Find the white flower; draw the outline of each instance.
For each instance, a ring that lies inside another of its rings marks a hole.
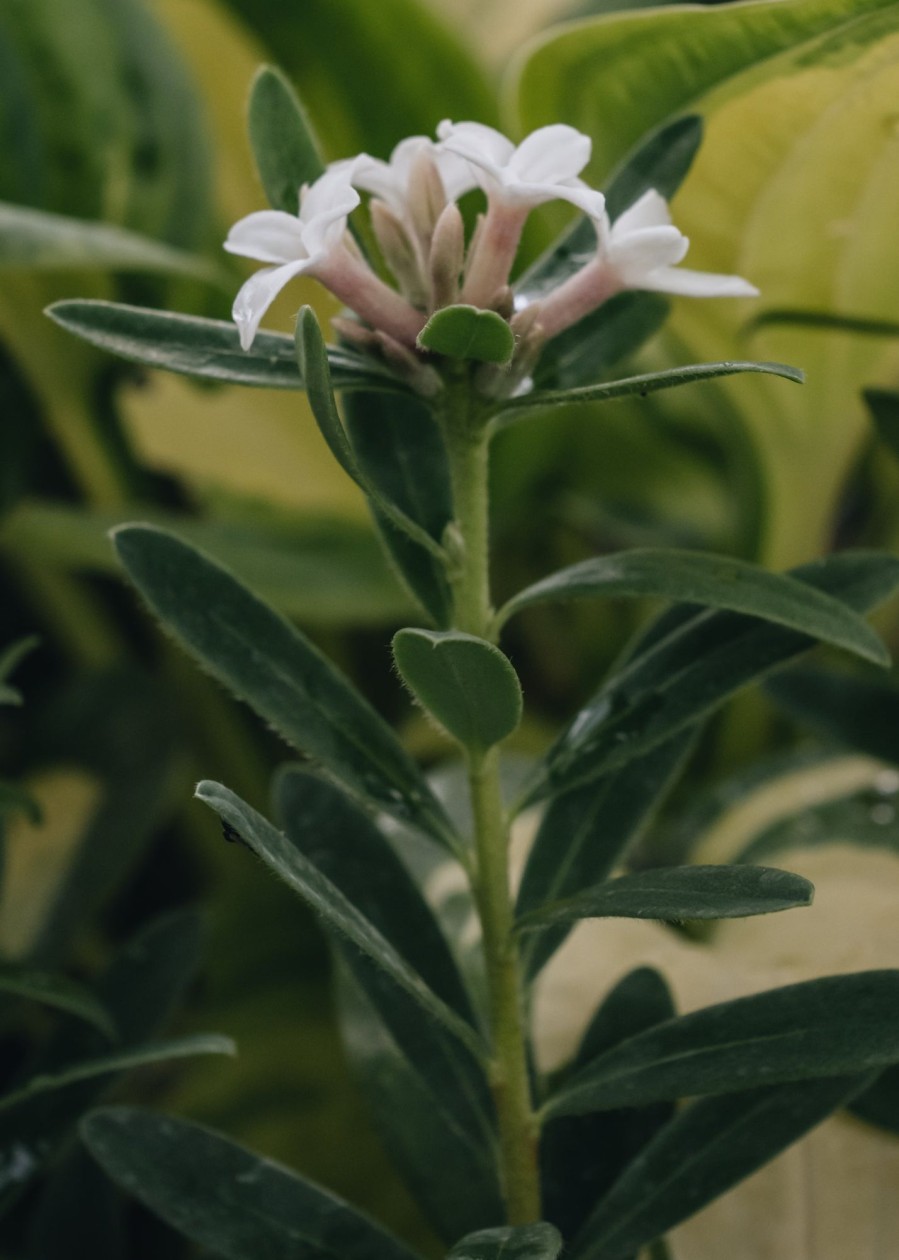
[[[251,277],[239,290],[231,314],[239,330],[242,349],[250,349],[263,315],[283,287],[299,274],[316,274],[341,244],[349,214],[361,201],[351,182],[352,162],[328,170],[303,193],[298,216],[274,210],[251,213],[232,227],[224,246],[231,253],[273,264]]]
[[[597,252],[591,260],[541,302],[540,321],[546,338],[551,338],[580,320],[610,298],[625,290],[646,290],[700,298],[758,296],[757,288],[739,276],[701,272],[679,267],[689,248],[689,240],[672,223],[667,203],[657,191],[650,189],[612,223],[605,210],[593,217],[597,235]]]
[[[650,189],[611,224],[605,210],[596,220],[599,242],[598,255],[607,275],[615,280],[618,289],[641,289],[695,297],[723,297],[758,296],[758,289],[739,276],[700,272],[678,267],[688,251],[689,240],[673,225],[667,203],[656,190]]]
[[[393,150],[387,163],[364,153],[353,161],[352,181],[355,188],[372,194],[388,205],[399,218],[405,217],[411,197],[415,194],[415,184],[422,158],[430,158],[440,176],[447,201],[454,201],[476,186],[476,180],[468,163],[449,151],[442,148],[425,136],[412,136],[401,141]]]
[[[553,199],[567,200],[589,215],[596,217],[603,212],[604,200],[602,194],[591,189],[578,177],[590,159],[592,143],[589,137],[564,124],[543,127],[533,132],[517,147],[509,139],[493,128],[474,122],[453,123],[445,119],[436,129],[442,147],[472,164],[477,182],[491,198],[516,206],[531,208]]]

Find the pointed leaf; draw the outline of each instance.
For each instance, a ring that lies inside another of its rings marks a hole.
[[[483,1053],[482,1041],[472,1026],[439,998],[396,949],[358,908],[281,832],[237,796],[218,784],[204,780],[197,787],[196,796],[210,806],[264,862],[321,916],[329,928],[345,937],[370,958],[477,1057]]]
[[[826,738],[888,762],[899,763],[899,688],[890,680],[880,681],[812,666],[792,668],[782,676],[769,680],[764,689],[778,707],[797,721],[813,729]]]
[[[215,1034],[198,1034],[131,1048],[73,1064],[60,1073],[34,1076],[23,1085],[0,1097],[0,1113],[29,1102],[41,1095],[64,1089],[71,1085],[107,1076],[112,1073],[184,1057],[211,1054],[236,1055],[236,1046],[230,1038]]]
[[[581,403],[602,402],[633,395],[645,397],[654,392],[716,378],[744,373],[758,373],[777,376],[798,383],[804,382],[804,375],[800,370],[781,363],[742,361],[724,361],[716,363],[696,364],[631,377],[615,381],[587,385],[572,389],[552,390],[537,390],[512,399],[494,414],[493,426],[500,429],[526,418],[531,411]]]
[[[621,596],[661,598],[744,613],[795,629],[881,665],[889,665],[889,655],[882,641],[861,617],[832,596],[812,588],[788,574],[776,574],[741,560],[706,553],[671,549],[638,549],[589,559],[560,570],[516,595],[496,615],[500,627],[514,614],[532,605],[557,600]]]
[[[209,1130],[183,1120],[125,1107],[97,1110],[83,1122],[82,1135],[88,1147],[112,1179],[201,1248],[233,1260],[341,1260],[416,1260],[414,1254],[374,1223],[335,1196]]]
[[[309,124],[296,93],[284,75],[273,66],[263,66],[258,70],[251,86],[248,108],[248,124],[249,136],[258,172],[270,204],[274,209],[296,215],[299,210],[299,193],[303,185],[313,183],[323,172],[325,168]]]
[[[677,1114],[629,1165],[589,1219],[571,1249],[576,1260],[623,1260],[694,1214],[777,1155],[857,1094],[869,1077],[855,1075],[779,1085],[718,1098],[703,1099]]]
[[[449,1252],[447,1260],[556,1260],[563,1248],[563,1240],[558,1230],[546,1221],[533,1224],[520,1226],[507,1226],[479,1231],[463,1237]]]
[[[412,394],[402,397],[358,392],[343,396],[342,402],[347,434],[359,464],[369,482],[436,541],[441,541],[454,512],[445,444],[431,410]],[[373,515],[383,542],[405,585],[440,629],[448,626],[451,621],[453,601],[444,563],[395,526],[372,504]]]
[[[57,324],[98,348],[131,361],[199,379],[266,388],[299,390],[305,388],[297,365],[294,338],[260,330],[249,352],[241,349],[237,329],[231,321],[216,320],[97,300],[68,300],[55,303],[46,312]],[[364,389],[408,393],[408,387],[375,359],[333,346],[328,352],[334,388],[344,391]]]
[[[311,409],[326,443],[342,468],[372,501],[374,506],[397,528],[439,559],[443,554],[441,546],[414,520],[381,493],[379,487],[369,479],[360,466],[343,425],[334,397],[326,347],[317,318],[311,307],[305,305],[299,312],[296,333],[297,356]]]
[[[518,895],[516,913],[521,916],[548,901],[566,897],[605,879],[631,846],[645,830],[693,751],[694,740],[687,735],[665,743],[593,782],[557,796],[549,802],[527,860]],[[570,925],[559,925],[545,930],[529,932],[520,943],[522,965],[528,979],[533,979],[569,934]]]
[[[899,1062],[899,971],[884,970],[837,976],[797,984],[708,1007],[660,1025],[626,1041],[600,1057],[572,1077],[547,1104],[548,1115],[566,1115],[703,1094],[720,1094],[783,1082],[859,1073]]]
[[[536,770],[524,805],[549,793],[569,790],[649,750],[705,716],[746,683],[763,676],[813,645],[809,636],[734,613],[708,611],[687,619],[675,608],[667,635],[659,630],[642,650],[606,683],[549,750],[543,766]],[[889,555],[867,552],[843,552],[793,571],[792,576],[839,599],[858,613],[874,607],[893,591],[899,581],[899,561]]]
[[[403,629],[393,639],[394,659],[402,678],[423,707],[443,725],[447,731],[465,747],[479,754],[504,739],[516,729],[521,720],[522,700],[520,684],[511,664],[502,652],[484,639],[454,631],[437,632],[415,629]]]
[[[442,308],[430,317],[417,339],[420,348],[454,359],[501,364],[510,361],[515,345],[515,339],[509,323],[496,312],[462,304]]]
[[[223,289],[229,285],[228,273],[211,261],[112,224],[83,220],[29,207],[0,203],[0,271],[7,269],[47,270],[92,269],[138,272],[154,272],[188,276],[214,284]]]
[[[275,808],[288,840],[372,926],[443,1002],[469,1024],[476,1023],[472,1005],[457,966],[433,914],[407,870],[381,832],[335,786],[300,769],[291,766],[280,773],[275,786]],[[433,1094],[433,1115],[441,1114],[444,1123],[463,1132],[468,1143],[490,1148],[494,1140],[490,1092],[482,1069],[465,1048],[386,972],[353,946],[344,948],[345,938],[339,932],[334,935],[344,961],[411,1067]]]
[[[109,1012],[90,989],[64,976],[26,968],[18,968],[7,964],[0,966],[0,992],[28,999],[68,1013],[91,1024],[113,1041],[116,1036],[115,1024]]]
[[[748,917],[811,904],[814,889],[809,880],[778,869],[740,865],[736,866],[683,866],[636,872],[582,891],[562,901],[551,902],[528,913],[518,921],[518,930],[525,932],[551,924],[568,923],[585,918],[619,917],[677,922],[692,920]]]
[[[134,584],[169,630],[217,677],[294,745],[324,765],[350,792],[421,828],[445,843],[453,844],[450,824],[415,766],[390,729],[320,652],[288,622],[260,601],[225,570],[168,533],[145,525],[122,526],[114,536],[117,551]]]

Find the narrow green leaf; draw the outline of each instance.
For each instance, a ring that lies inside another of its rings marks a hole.
[[[745,335],[750,336],[761,329],[773,326],[781,326],[844,332],[866,336],[899,337],[899,322],[863,316],[856,316],[835,312],[786,308],[769,308],[750,319],[745,326]]]
[[[724,361],[716,363],[697,364],[640,375],[616,381],[588,385],[566,390],[538,390],[509,400],[495,415],[493,422],[494,428],[503,428],[524,418],[535,409],[549,409],[565,405],[601,402],[634,395],[645,397],[654,392],[720,377],[744,373],[758,373],[778,376],[796,383],[804,382],[804,375],[800,370],[784,364],[746,361]]]
[[[879,437],[895,457],[899,455],[899,393],[890,390],[870,388],[863,391],[863,397]]]
[[[642,650],[609,679],[560,736],[533,777],[524,805],[550,793],[565,792],[646,752],[701,719],[748,682],[760,678],[814,644],[810,636],[735,613],[710,610],[685,619],[676,607],[669,618]],[[792,576],[840,600],[857,612],[869,610],[888,596],[899,583],[899,560],[886,554],[867,552],[841,552],[793,571]]]
[[[218,678],[299,749],[320,762],[355,795],[418,827],[452,848],[453,832],[448,820],[418,770],[387,725],[304,636],[215,563],[165,531],[134,524],[118,529],[114,536],[117,551],[134,584],[166,627]]]
[[[468,1024],[475,1025],[474,1010],[457,966],[433,914],[407,870],[381,832],[335,786],[294,766],[279,773],[275,789],[275,810],[289,841],[373,927],[439,998]],[[494,1142],[491,1098],[483,1069],[425,1008],[378,965],[352,945],[341,949],[341,956],[414,1072],[421,1077],[432,1096],[432,1116],[460,1133],[468,1143],[490,1149]],[[346,938],[337,931],[334,943],[344,947]]]
[[[8,964],[0,966],[0,992],[28,999],[70,1014],[92,1025],[113,1041],[116,1037],[116,1027],[110,1013],[91,990],[67,977],[28,968],[18,968]]]
[[[118,271],[149,272],[189,276],[228,290],[231,283],[227,271],[209,260],[112,224],[88,221],[29,207],[0,203],[0,269],[39,271],[81,270],[95,268]]]
[[[34,1076],[22,1086],[0,1098],[0,1113],[35,1099],[39,1095],[61,1090],[71,1085],[103,1077],[109,1074],[179,1058],[210,1054],[234,1055],[237,1047],[230,1038],[215,1034],[198,1034],[131,1048],[82,1062],[75,1063],[58,1073]]]
[[[698,115],[687,115],[664,124],[641,139],[619,165],[606,186],[607,211],[613,220],[651,187],[668,199],[675,193],[688,172],[702,140],[703,121]],[[551,246],[519,279],[515,289],[531,301],[540,298],[575,272],[596,252],[596,231],[591,221],[585,217],[580,219]]]
[[[774,1084],[865,1072],[899,1062],[899,971],[881,970],[829,977],[784,987],[702,1009],[660,1025],[622,1043],[574,1075],[547,1104],[548,1115],[574,1114],[705,1094],[720,1094]]]
[[[520,917],[550,900],[565,898],[608,877],[636,839],[643,833],[693,751],[694,740],[687,735],[665,743],[591,783],[554,797],[547,806],[529,854],[518,893],[516,912]],[[566,938],[571,926],[563,924],[527,934],[520,943],[522,965],[529,980],[533,979]]]
[[[509,323],[495,312],[463,304],[443,308],[432,315],[417,338],[420,348],[455,359],[502,364],[509,361],[514,350],[515,340]]]
[[[311,307],[305,305],[299,312],[296,334],[296,351],[310,406],[323,437],[342,468],[365,493],[379,512],[387,517],[393,525],[438,559],[444,555],[440,544],[414,520],[381,493],[379,487],[370,480],[360,466],[346,433],[334,397],[326,346],[315,314]]]
[[[536,604],[558,600],[628,596],[660,598],[743,613],[795,629],[883,666],[891,661],[883,642],[864,620],[837,599],[785,574],[776,574],[744,561],[707,553],[669,549],[636,549],[626,552],[588,559],[556,572],[513,597],[497,614],[496,624],[499,628],[513,615]]]
[[[325,169],[314,137],[297,95],[284,75],[273,66],[263,66],[258,70],[251,86],[248,107],[248,130],[256,166],[270,204],[275,209],[296,215],[299,209],[299,193],[303,185],[313,183]]]
[[[813,885],[802,877],[777,869],[744,865],[726,866],[671,867],[633,873],[582,891],[574,896],[539,907],[519,919],[517,929],[524,932],[559,923],[566,924],[584,918],[618,917],[676,922],[691,920],[749,917],[812,904]]]
[[[0,780],[0,821],[4,814],[21,812],[35,825],[40,824],[42,817],[42,811],[37,801],[18,785],[4,780]],[[0,687],[0,703],[3,699],[3,689]]]
[[[448,1253],[448,1260],[555,1260],[560,1255],[563,1245],[562,1236],[554,1226],[545,1221],[529,1225],[497,1227],[472,1233],[462,1238]]]
[[[893,1066],[882,1072],[865,1091],[857,1095],[853,1100],[850,1110],[862,1120],[895,1135],[899,1136],[899,1067]]]
[[[798,666],[765,683],[765,690],[778,707],[797,721],[813,729],[826,738],[888,762],[899,763],[899,688],[889,679],[880,681],[820,667]]]
[[[338,955],[337,988],[341,1031],[348,1059],[362,1087],[385,1150],[439,1237],[449,1246],[461,1233],[483,1228],[503,1218],[504,1207],[500,1188],[495,1145],[460,1123],[463,1112],[448,1117],[458,1092],[441,1092],[423,1071],[421,1061],[412,1062],[399,1048],[365,990],[349,970],[347,949]]]
[[[341,1260],[417,1260],[414,1254],[380,1227],[335,1196],[209,1130],[189,1122],[132,1108],[117,1107],[98,1110],[84,1120],[81,1133],[90,1151],[113,1180],[203,1249],[232,1260]]]
[[[716,1098],[702,1099],[676,1115],[636,1157],[596,1209],[571,1247],[574,1260],[624,1260],[654,1239],[690,1217],[779,1154],[859,1092],[869,1076],[844,1076],[779,1085]]]
[[[98,348],[147,367],[161,369],[199,379],[264,388],[299,390],[305,388],[297,365],[294,339],[281,334],[259,331],[249,352],[241,349],[236,325],[229,322],[97,300],[66,300],[48,307],[47,314],[60,326]],[[378,361],[343,348],[328,349],[334,388],[343,391],[376,390],[407,394],[409,388]]]
[[[589,315],[546,343],[533,374],[535,386],[538,390],[548,389],[565,390],[590,384],[600,379],[623,360],[633,355],[664,323],[670,309],[668,301],[659,294],[644,292],[623,292],[604,303]]]
[[[550,1120],[541,1131],[540,1165],[545,1214],[557,1224],[566,1239],[573,1239],[601,1197],[609,1191],[622,1172],[673,1114],[673,1105],[664,1101],[644,1108],[631,1108],[579,1116],[563,1116]],[[575,1070],[620,1042],[676,1015],[671,993],[660,973],[646,966],[628,973],[605,998],[588,1026],[571,1067]]]
[[[497,647],[475,636],[453,631],[437,632],[410,628],[399,631],[393,638],[394,659],[400,674],[418,701],[463,746],[475,752],[482,752],[504,739],[516,729],[521,720],[522,700],[520,684],[511,663]]]
[[[473,1027],[439,998],[395,948],[371,922],[286,836],[238,797],[219,784],[203,780],[197,787],[196,796],[210,806],[273,871],[302,897],[323,919],[329,928],[345,937],[368,956],[478,1058],[483,1054],[483,1043]]]

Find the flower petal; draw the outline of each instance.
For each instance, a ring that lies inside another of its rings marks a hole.
[[[306,257],[307,251],[303,243],[303,226],[296,216],[280,211],[268,210],[251,213],[233,225],[223,246],[228,252],[260,261],[274,263],[283,263]]]
[[[266,268],[256,273],[246,281],[237,294],[232,309],[232,317],[238,328],[241,345],[244,350],[250,349],[263,316],[282,288],[293,278],[314,266],[316,259],[301,259],[281,266]]]
[[[334,222],[345,217],[360,204],[361,199],[353,184],[358,157],[336,163],[328,168],[315,182],[306,189],[302,197],[299,218],[305,226],[319,219]]]
[[[509,139],[493,128],[474,122],[454,123],[445,119],[438,125],[437,134],[443,147],[496,176],[501,169],[507,165],[515,151],[515,147]]]
[[[615,222],[616,231],[627,232],[645,228],[671,225],[672,221],[666,199],[654,189],[649,189],[640,198],[618,216]]]
[[[692,297],[754,297],[759,295],[759,290],[740,276],[702,272],[683,268],[661,267],[642,276],[639,287],[648,290]]]
[[[622,282],[632,287],[642,287],[644,276],[662,267],[669,267],[681,261],[687,253],[689,242],[674,226],[646,228],[620,235],[613,226],[607,249],[608,261]]]
[[[508,161],[508,171],[524,183],[554,184],[563,183],[579,175],[590,159],[592,143],[589,137],[564,124],[556,124],[537,129],[523,140]]]

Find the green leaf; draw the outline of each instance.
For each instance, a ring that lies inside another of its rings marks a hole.
[[[145,366],[205,380],[266,388],[303,390],[304,386],[297,364],[294,339],[285,335],[259,331],[249,352],[242,350],[234,323],[104,301],[70,300],[55,303],[46,312],[58,325],[100,349]],[[407,386],[375,360],[345,349],[331,347],[328,352],[334,388],[344,391],[361,389],[408,393]]]
[[[166,532],[134,524],[115,531],[115,547],[130,577],[166,628],[219,679],[289,741],[322,764],[355,795],[421,828],[443,843],[454,844],[452,828],[417,769],[387,725],[317,649],[292,626],[215,563]]]
[[[891,661],[883,642],[864,620],[836,598],[814,589],[787,574],[775,574],[745,561],[707,553],[669,549],[636,549],[626,552],[588,559],[556,572],[513,597],[497,614],[496,623],[500,627],[514,614],[532,605],[557,600],[629,596],[660,598],[743,613],[795,629],[883,666]]]
[[[517,899],[516,914],[522,917],[545,902],[573,895],[581,889],[604,880],[646,828],[690,756],[694,741],[687,736],[667,742],[592,783],[554,797],[548,804],[527,859]],[[520,943],[522,965],[528,979],[533,979],[569,934],[570,925],[559,925],[548,930],[529,932]]]
[[[343,425],[333,393],[327,351],[317,318],[311,307],[305,305],[299,312],[296,334],[297,355],[310,406],[323,437],[335,458],[343,469],[371,500],[374,507],[396,527],[438,559],[443,557],[442,547],[421,526],[381,493],[379,487],[370,480],[360,466]]]
[[[899,455],[899,392],[882,389],[866,389],[863,393],[863,397],[879,437],[895,457]]]
[[[35,825],[39,824],[42,819],[42,810],[34,798],[16,784],[0,779],[0,821],[4,814],[21,812]],[[0,687],[0,702],[2,702],[3,691]]]
[[[638,141],[613,174],[606,187],[606,209],[613,220],[651,187],[667,198],[673,196],[688,172],[702,140],[703,124],[699,115],[687,115],[665,123]],[[556,241],[519,279],[515,290],[533,301],[555,288],[577,270],[596,252],[596,231],[591,221],[584,216]],[[582,320],[576,327],[584,327]]]
[[[479,1059],[483,1053],[482,1040],[471,1024],[457,1014],[436,994],[365,915],[281,832],[237,796],[218,784],[204,780],[197,787],[196,796],[213,809],[268,866],[321,916],[330,930],[339,933],[369,957]]]
[[[850,1108],[853,1114],[865,1121],[899,1137],[899,1068],[895,1067],[886,1068],[866,1090],[855,1097]]]
[[[604,884],[584,889],[574,896],[539,907],[519,919],[517,929],[524,932],[558,923],[567,924],[583,918],[619,917],[677,922],[692,920],[748,917],[812,904],[813,885],[802,877],[777,869],[744,865],[724,866],[686,866],[662,868],[625,875]]]
[[[421,1062],[413,1062],[400,1050],[362,986],[349,971],[347,951],[341,951],[337,972],[340,1026],[347,1055],[363,1089],[386,1152],[437,1233],[448,1245],[457,1239],[460,1232],[483,1228],[503,1217],[504,1210],[496,1162],[495,1145],[458,1122],[462,1113],[448,1119],[447,1112],[457,1098],[457,1091],[439,1092],[423,1073]]]
[[[504,739],[519,726],[522,713],[522,698],[520,685],[512,665],[500,650],[485,640],[472,635],[451,631],[438,632],[408,628],[398,632],[393,639],[394,658],[400,674],[418,701],[462,745],[476,753],[482,752]]]
[[[546,1221],[528,1225],[498,1227],[472,1233],[462,1238],[448,1253],[448,1260],[556,1260],[563,1248],[563,1239],[556,1227]]]
[[[635,1158],[598,1206],[573,1244],[572,1253],[579,1260],[623,1260],[694,1214],[777,1155],[844,1104],[864,1086],[867,1076],[841,1076],[829,1079],[786,1084],[701,1100],[676,1115]]]
[[[296,215],[299,210],[299,193],[303,185],[313,183],[325,169],[314,137],[297,95],[284,75],[273,66],[263,66],[258,70],[251,86],[248,108],[248,131],[257,169],[270,204],[274,209]]]
[[[210,1054],[236,1054],[236,1046],[230,1038],[215,1034],[193,1035],[131,1048],[74,1064],[59,1073],[34,1076],[23,1085],[0,1097],[0,1113],[34,1100],[39,1095],[65,1089],[71,1085],[107,1076],[112,1073],[179,1058]]]
[[[443,308],[432,315],[418,337],[417,342],[420,348],[455,359],[503,364],[510,360],[514,350],[515,340],[509,323],[495,312],[463,304]]]
[[[211,261],[112,224],[87,221],[29,207],[0,203],[0,270],[13,269],[49,271],[97,269],[134,272],[160,272],[164,274],[187,276],[213,284],[227,291],[232,286],[228,273]]]
[[[784,987],[702,1009],[660,1025],[621,1043],[574,1075],[547,1104],[547,1115],[567,1115],[704,1094],[720,1094],[774,1084],[865,1072],[899,1062],[899,971],[882,970],[828,977]]]
[[[28,968],[19,968],[8,964],[0,966],[0,992],[28,999],[73,1015],[100,1030],[107,1037],[116,1040],[116,1026],[109,1012],[90,989],[64,976]]]
[[[381,832],[334,785],[292,766],[279,773],[275,789],[275,811],[289,841],[367,921],[440,999],[470,1025],[476,1023],[471,1001],[452,955],[433,914],[407,870]],[[459,1042],[378,965],[354,946],[340,949],[346,964],[414,1072],[421,1076],[434,1097],[432,1115],[464,1134],[468,1143],[491,1147],[494,1139],[490,1093],[482,1068]],[[345,946],[345,936],[339,931],[334,934],[337,945]]]
[[[441,541],[454,513],[445,441],[430,409],[412,394],[402,397],[357,392],[343,397],[343,409],[347,434],[358,462],[369,482],[436,541]],[[454,602],[443,562],[392,524],[372,502],[373,517],[384,544],[404,584],[440,629],[449,626]]]
[[[821,310],[807,310],[780,308],[770,308],[761,312],[748,321],[745,327],[745,335],[750,336],[760,329],[775,326],[796,327],[826,331],[841,331],[859,335],[892,338],[899,337],[899,322],[862,316],[857,316]]]
[[[765,691],[783,712],[827,738],[888,762],[899,763],[899,688],[889,680],[880,681],[810,666],[792,668],[781,677],[769,680],[765,685]]]
[[[542,1131],[540,1157],[544,1210],[569,1240],[575,1238],[589,1213],[651,1138],[673,1115],[673,1106],[667,1102],[644,1108],[630,1108],[581,1116],[564,1116],[551,1120]],[[605,998],[590,1023],[571,1066],[576,1069],[623,1040],[676,1015],[670,991],[661,974],[649,967],[640,967],[624,976]]]
[[[330,1193],[210,1131],[185,1121],[124,1106],[95,1111],[81,1126],[84,1142],[109,1175],[123,1188],[202,1248],[231,1260],[349,1260],[415,1260],[415,1255],[373,1222]]]
[[[560,390],[538,390],[512,399],[496,412],[492,423],[495,428],[503,428],[524,418],[535,409],[550,409],[561,406],[606,401],[633,395],[643,397],[655,392],[716,378],[744,373],[758,373],[777,376],[801,384],[805,378],[802,371],[784,364],[743,361],[725,361],[716,363],[694,364],[607,382]]]
[[[533,376],[536,388],[566,390],[595,382],[624,359],[630,357],[662,326],[669,312],[669,303],[661,295],[647,292],[623,292],[604,303],[589,315],[548,342],[542,352]]]
[[[707,611],[686,619],[681,609],[673,609],[669,633],[658,632],[638,654],[610,678],[561,735],[534,774],[525,804],[551,793],[567,791],[651,749],[707,715],[748,682],[757,679],[812,646],[813,640],[798,632],[731,612]],[[895,589],[899,580],[899,561],[887,554],[860,552],[841,552],[793,571],[792,576],[839,599],[856,612],[873,608]]]

